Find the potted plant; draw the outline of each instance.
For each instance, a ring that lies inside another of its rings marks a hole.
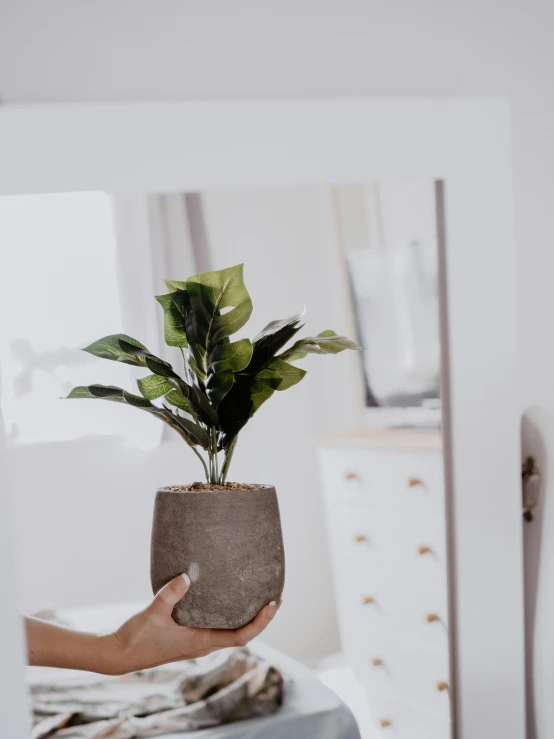
[[[180,350],[184,364],[179,374],[170,363],[152,354],[142,343],[122,333],[104,337],[83,350],[95,356],[144,368],[149,373],[138,381],[139,396],[114,386],[95,385],[75,387],[67,398],[95,398],[126,404],[147,412],[169,425],[199,458],[207,482],[159,488],[156,496],[151,547],[151,581],[154,592],[179,573],[188,573],[192,583],[186,597],[175,608],[173,618],[181,625],[215,628],[237,628],[249,622],[267,602],[280,600],[284,582],[284,556],[279,511],[275,488],[270,485],[232,483],[227,481],[230,464],[240,431],[272,394],[293,387],[307,374],[293,363],[309,354],[334,354],[357,347],[354,342],[329,330],[312,337],[300,339],[285,348],[303,326],[300,315],[269,323],[252,341],[246,338],[233,341],[229,339],[247,323],[252,311],[252,302],[243,280],[243,265],[196,275],[183,282],[166,280],[169,292],[156,298],[163,308],[165,343]]]

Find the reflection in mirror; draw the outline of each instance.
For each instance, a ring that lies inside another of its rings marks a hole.
[[[0,308],[5,318],[0,338],[1,402],[9,436],[22,611],[61,609],[61,614],[91,628],[91,603],[103,603],[105,621],[118,603],[148,599],[148,540],[154,492],[160,485],[192,483],[200,477],[196,459],[172,432],[147,415],[115,403],[61,402],[72,386],[96,383],[121,386],[133,392],[144,371],[120,362],[103,362],[76,350],[103,336],[122,332],[143,342],[153,354],[176,367],[183,363],[180,348],[165,343],[161,310],[152,297],[167,291],[163,279],[182,280],[196,274],[244,263],[244,280],[254,306],[252,317],[231,339],[252,338],[272,320],[305,311],[306,336],[328,329],[355,338],[363,350],[323,359],[310,355],[295,363],[309,374],[305,381],[269,401],[243,430],[233,460],[232,480],[276,485],[279,496],[287,562],[286,601],[264,638],[272,646],[309,665],[353,709],[365,739],[375,739],[387,732],[416,739],[449,739],[451,723],[445,506],[440,423],[440,361],[436,183],[429,181],[377,182],[139,194],[78,193],[0,198],[0,240],[13,244],[13,270],[0,275]],[[48,498],[36,494],[47,485]]]
[[[339,186],[334,189],[340,244],[346,265],[354,314],[360,342],[364,346],[363,361],[367,405],[373,407],[437,407],[439,395],[439,368],[440,358],[435,198],[434,183],[422,181]]]

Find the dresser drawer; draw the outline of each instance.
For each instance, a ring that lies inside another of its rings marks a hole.
[[[449,719],[451,711],[451,694],[449,664],[449,655],[432,650],[427,650],[409,645],[405,645],[396,651],[391,652],[390,669],[395,674],[395,683],[400,695],[424,711]]]
[[[379,736],[385,739],[452,739],[452,727],[450,721],[424,712],[408,704],[398,703],[391,709],[383,711],[378,707],[374,710],[370,708],[376,728],[380,729]]]
[[[417,515],[408,518],[376,513],[364,504],[331,505],[327,512],[329,537],[333,555],[333,561],[339,575],[341,567],[349,570],[353,567],[361,570],[387,572],[391,577],[416,578],[431,578],[446,587],[447,570],[446,563],[446,533],[444,520],[437,516]]]
[[[408,517],[416,513],[444,514],[444,486],[442,456],[439,452],[403,452],[382,450],[338,448],[320,449],[320,463],[323,484],[327,498],[334,503],[361,503],[370,509]]]
[[[447,592],[443,587],[424,581],[415,581],[408,578],[394,579],[380,573],[379,575],[352,570],[343,572],[341,577],[336,578],[335,592],[341,632],[344,641],[351,630],[370,636],[374,633],[392,632],[399,640],[440,650],[444,652],[448,651],[448,611]]]
[[[368,694],[381,705],[386,701],[391,705],[398,701],[415,705],[421,710],[448,719],[450,714],[449,657],[447,652],[419,647],[401,639],[391,630],[384,628],[369,634],[351,629],[346,638],[345,652],[358,678],[368,690]]]

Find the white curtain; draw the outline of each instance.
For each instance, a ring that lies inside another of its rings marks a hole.
[[[155,354],[170,362],[178,370],[182,361],[179,351],[168,346],[164,343],[162,310],[153,297],[168,291],[163,279],[183,280],[191,275],[212,268],[202,212],[202,199],[199,193],[172,193],[167,194],[131,194],[114,196],[113,201],[117,251],[118,276],[124,332],[140,340]],[[162,438],[171,438],[170,433],[161,423],[157,424],[145,413],[146,418],[140,420],[133,434],[133,441],[142,448],[150,448],[158,444]],[[137,377],[145,373],[137,372]]]

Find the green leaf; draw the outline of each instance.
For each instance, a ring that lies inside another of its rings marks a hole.
[[[188,279],[186,283],[191,299],[191,307],[195,314],[202,315],[206,322],[205,328],[210,339],[213,344],[235,333],[248,321],[252,310],[252,302],[243,280],[243,264],[221,270],[202,273]],[[221,311],[228,308],[232,309],[222,314]]]
[[[190,296],[193,319],[191,330],[194,336],[189,336],[190,344],[195,338],[194,354],[200,367],[207,375],[208,369],[208,358],[218,342],[228,337],[237,331],[247,322],[252,310],[252,303],[243,281],[243,265],[239,265],[227,269],[199,274],[187,280],[187,288]],[[231,308],[222,315],[221,311],[227,308]]]
[[[260,388],[255,388],[255,376],[240,373],[235,375],[233,386],[218,407],[219,424],[220,434],[219,440],[220,448],[226,448],[251,416],[253,405],[252,395],[255,391],[265,394],[267,385]]]
[[[189,404],[182,396],[177,390],[171,389],[165,396],[165,400],[174,406],[190,414],[192,414],[191,408]]]
[[[174,346],[184,348],[188,346],[188,341],[186,333],[186,325],[187,313],[190,306],[190,299],[186,290],[180,289],[175,289],[174,291],[164,295],[156,296],[156,300],[160,303],[164,311],[164,336],[166,343],[170,346]],[[186,284],[184,283],[174,283],[177,284]]]
[[[268,376],[263,378],[257,377],[253,381],[250,392],[250,409],[246,421],[254,415],[254,414],[266,400],[268,400],[279,387],[282,381],[280,378]]]
[[[210,440],[206,431],[199,425],[189,420],[176,415],[168,408],[160,408],[151,403],[148,399],[129,393],[118,387],[95,384],[88,386],[80,386],[73,389],[67,397],[79,399],[86,398],[100,399],[124,403],[137,408],[148,411],[166,423],[175,430],[192,446],[200,445],[206,450],[210,445]]]
[[[234,382],[234,376],[232,370],[228,369],[214,373],[208,374],[206,381],[206,389],[211,403],[217,408],[221,402],[233,386]]]
[[[192,421],[183,417],[174,415],[174,420],[189,436],[194,443],[199,445],[206,449],[210,448],[210,437],[204,428]],[[169,412],[169,409],[165,409]]]
[[[177,378],[179,377],[170,364],[154,356],[145,356],[146,366],[155,374],[167,378]]]
[[[157,413],[161,410],[147,399],[143,397],[132,394],[124,391],[123,396],[124,401],[133,406],[151,411]]]
[[[155,399],[172,391],[172,385],[163,377],[154,374],[138,380],[137,383],[140,391],[144,398],[151,400]]]
[[[288,327],[294,327],[298,326],[302,318],[303,314],[297,314],[287,318],[275,320],[266,325],[253,340],[253,344],[260,344],[264,340],[273,340],[272,337],[282,336],[281,332]]]
[[[265,380],[269,379],[280,380],[279,384],[274,389],[281,391],[288,389],[301,381],[307,373],[303,370],[277,358],[271,361],[266,369],[262,370],[257,376],[258,379]]]
[[[253,351],[253,347],[251,341],[247,339],[243,339],[238,341],[226,343],[222,342],[216,345],[209,358],[209,371],[216,373],[226,370],[230,370],[235,373],[239,372],[248,366],[252,357]]]
[[[121,362],[132,365],[141,366],[145,366],[145,359],[133,351],[129,353],[122,347],[121,342],[124,342],[124,346],[130,347],[134,350],[139,349],[147,352],[146,347],[136,340],[124,334],[117,334],[104,337],[91,344],[82,350],[86,352],[98,357]]]
[[[283,391],[292,387],[301,381],[307,373],[306,371],[289,364],[279,359],[275,359],[270,362],[268,366],[257,375],[252,386],[252,390],[251,395],[252,405],[249,416],[250,419],[263,403],[276,391]]]
[[[265,368],[270,361],[274,358],[276,354],[303,326],[301,322],[302,315],[300,314],[287,318],[270,322],[255,338],[253,342],[253,354],[251,362],[248,368],[249,374],[256,374]]]
[[[147,349],[130,345],[124,340],[120,340],[120,344],[123,351],[143,358],[146,365],[154,374],[166,380],[169,390],[173,389],[180,395],[191,411],[198,416],[200,420],[210,426],[215,426],[218,422],[218,416],[216,410],[211,406],[208,398],[201,388],[194,385],[190,385],[181,379],[169,363],[151,354]]]
[[[108,398],[111,396],[123,397],[123,390],[115,386],[105,386],[97,384],[96,385],[86,386],[80,386],[73,388],[67,397],[67,399],[99,398]]]
[[[178,291],[176,290],[186,291],[187,287],[187,283],[186,282],[170,280],[165,278],[164,282],[170,291],[173,292]]]
[[[361,349],[355,342],[344,336],[337,335],[333,330],[326,330],[313,337],[309,337],[301,339],[294,343],[292,347],[277,356],[286,362],[291,362],[305,357],[309,354],[337,354],[348,349],[357,350]]]
[[[146,366],[155,374],[168,378],[179,378],[179,377],[172,367],[171,364],[157,357],[149,352],[146,348],[136,347],[130,344],[121,338],[119,342],[121,349],[129,355],[134,355],[143,358]]]
[[[151,403],[148,399],[129,393],[121,388],[114,386],[106,386],[98,384],[94,384],[89,386],[80,386],[73,389],[66,398],[71,399],[80,399],[87,398],[100,399],[124,403],[146,410],[155,414],[163,414],[163,410]]]
[[[221,429],[220,442],[223,449],[248,421],[265,401],[277,390],[286,390],[301,381],[305,375],[305,371],[293,366],[289,363],[310,353],[321,354],[335,354],[347,349],[359,349],[353,341],[330,330],[324,331],[314,337],[299,340],[289,349],[275,355],[297,332],[301,327],[301,314],[288,318],[271,322],[258,334],[253,343],[253,354],[249,365],[242,371],[235,375],[235,383],[218,408]]]
[[[301,314],[270,322],[254,339],[252,357],[247,366],[236,374],[234,378],[235,382],[218,407],[221,431],[221,443],[225,447],[247,422],[261,405],[266,400],[272,395],[277,385],[283,382],[283,378],[277,379],[272,375],[272,383],[268,383],[268,376],[263,380],[258,380],[259,376],[275,358],[275,354],[302,328],[301,319]]]
[[[219,420],[217,412],[211,405],[206,395],[201,388],[194,385],[189,385],[179,378],[168,378],[169,383],[182,398],[189,405],[191,409],[199,418],[203,422],[208,426],[217,426]]]
[[[227,269],[199,274],[187,280],[186,285],[190,300],[190,309],[187,315],[186,331],[190,349],[192,353],[192,366],[202,384],[206,384],[207,396],[216,408],[232,387],[229,372],[234,367],[244,368],[250,360],[251,348],[246,341],[230,343],[228,338],[243,326],[251,315],[252,302],[243,281],[243,265],[237,265]],[[217,376],[223,372],[222,378]]]

